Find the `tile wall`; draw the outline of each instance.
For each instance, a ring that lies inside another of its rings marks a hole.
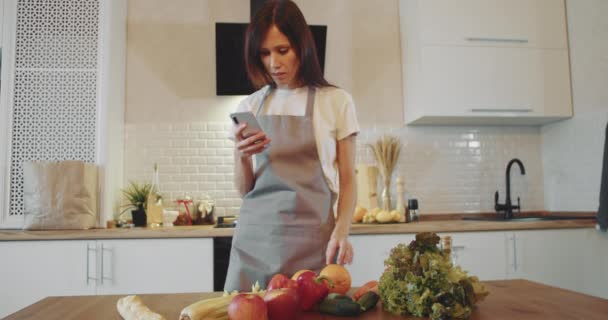
[[[512,199],[520,197],[524,210],[539,210],[544,208],[543,177],[541,154],[541,136],[538,128],[530,127],[394,127],[378,125],[362,128],[358,141],[357,164],[374,164],[374,158],[366,144],[374,141],[384,134],[398,135],[404,145],[396,173],[403,177],[406,184],[406,197],[418,197],[422,214],[457,212],[493,212],[493,195],[496,190],[500,190],[500,199],[504,202],[505,176],[505,166],[510,159],[516,157],[522,160],[526,168],[526,175],[522,177],[516,169],[512,175]],[[125,171],[127,180],[151,180],[153,163],[160,163],[160,178],[161,190],[171,206],[174,199],[189,195],[196,199],[206,194],[215,199],[218,215],[236,214],[241,203],[240,199],[232,184],[233,144],[227,137],[231,124],[227,122],[194,122],[190,123],[127,124],[126,129]]]

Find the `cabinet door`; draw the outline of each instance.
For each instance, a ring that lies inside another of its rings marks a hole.
[[[422,63],[424,108],[426,115],[445,116],[493,117],[497,116],[530,117],[544,116],[565,117],[571,116],[572,112],[571,105],[568,60],[567,50],[548,50],[517,48],[473,47],[453,47],[427,46],[422,49]]]
[[[95,294],[95,268],[94,264],[95,256],[95,242],[81,241],[1,241],[0,246],[0,255],[2,259],[0,266],[0,319],[48,296],[89,295]]]
[[[384,261],[388,258],[391,249],[400,243],[408,244],[415,239],[415,234],[402,234],[398,235],[354,235],[349,238],[354,250],[354,258],[352,264],[345,267],[351,272],[352,286],[360,286],[371,280],[379,280],[384,270]]]
[[[517,46],[544,48],[567,48],[565,5],[563,0],[419,0],[422,40],[426,44],[459,45]]]
[[[570,229],[566,230],[540,230],[512,232],[509,236],[509,279],[521,278],[567,289],[584,292],[585,274],[583,266],[584,262],[593,263],[587,259],[589,245],[586,234],[592,229]]]
[[[463,270],[468,271],[470,275],[476,276],[481,280],[503,280],[507,278],[507,252],[506,237],[504,232],[480,232],[470,233],[463,233],[440,234],[441,237],[448,235],[452,237],[452,260],[453,264],[460,266]]]
[[[201,239],[152,239],[110,240],[98,241],[99,259],[99,274],[100,280],[97,289],[97,294],[128,294],[196,292],[206,292],[213,291],[213,243],[211,238],[203,238]]]

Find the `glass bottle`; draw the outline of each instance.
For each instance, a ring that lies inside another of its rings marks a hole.
[[[157,227],[162,224],[163,216],[163,205],[162,198],[160,194],[159,180],[158,169],[158,164],[154,163],[154,169],[151,188],[147,200],[147,209],[146,211],[147,215],[148,225],[152,227]]]

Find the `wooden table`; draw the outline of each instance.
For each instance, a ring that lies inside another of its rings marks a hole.
[[[601,319],[608,319],[608,300],[547,286],[524,280],[507,280],[505,281],[489,281],[485,283],[490,292],[489,296],[476,307],[471,319],[491,319],[495,320],[506,319],[510,320],[545,319],[582,319],[586,320]],[[122,295],[105,296],[48,297],[9,316],[4,319],[37,319],[42,318],[47,320],[90,319],[122,319],[116,310],[116,302]],[[182,308],[198,300],[219,295],[219,293],[201,293],[197,294],[167,294],[141,295],[142,300],[153,310],[163,315],[168,319],[177,319]],[[377,308],[357,317],[357,319],[383,319],[387,320],[402,319],[415,319],[411,317],[401,317],[391,315]],[[306,320],[321,319],[346,319],[313,313],[304,313],[300,319]]]

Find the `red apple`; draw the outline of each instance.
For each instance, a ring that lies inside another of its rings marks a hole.
[[[297,287],[297,282],[294,280],[292,280],[285,275],[283,274],[275,274],[271,279],[268,284],[266,290],[270,291],[274,289],[285,288],[292,288],[296,289]]]
[[[279,289],[275,289],[267,292],[264,299],[268,310],[268,316],[269,320],[277,320],[296,319],[300,310],[298,294],[296,289],[292,288],[281,288]]]
[[[242,293],[235,296],[231,301],[228,307],[228,315],[230,320],[268,320],[268,314],[266,305],[263,299],[256,294],[248,294]]]

